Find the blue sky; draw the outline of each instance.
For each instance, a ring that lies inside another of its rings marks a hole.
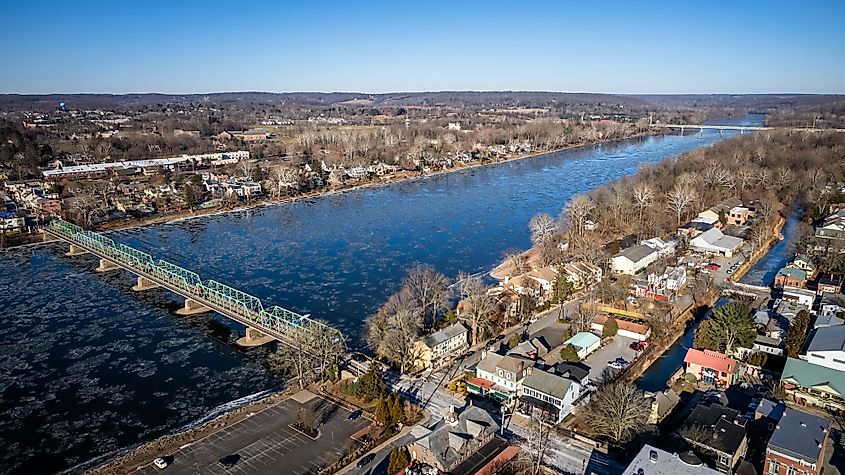
[[[232,91],[341,91],[374,92],[452,90],[535,90],[631,93],[765,93],[770,92],[845,93],[845,0],[816,1],[600,1],[505,1],[465,2],[417,1],[274,2],[202,1],[5,1],[0,6],[4,25],[0,32],[1,93],[139,92],[188,93]]]

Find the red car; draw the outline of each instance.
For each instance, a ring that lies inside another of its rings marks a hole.
[[[720,265],[715,263],[710,263],[705,267],[708,269],[712,271],[718,270],[720,267]]]
[[[645,350],[649,345],[649,343],[645,341],[641,342],[634,341],[629,346],[630,350],[631,349],[638,352]]]

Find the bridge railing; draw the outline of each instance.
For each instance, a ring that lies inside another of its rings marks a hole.
[[[124,244],[117,244],[111,239],[60,219],[50,221],[47,227],[49,231],[66,239],[70,242],[79,243],[124,266],[147,274],[200,300],[204,300],[255,324],[258,329],[265,328],[287,337],[292,336],[295,331],[305,331],[315,335],[326,333],[335,335],[334,341],[343,344],[345,339],[340,331],[325,324],[279,306],[272,306],[265,309],[259,298],[214,280],[203,282],[199,274],[161,259],[156,260],[148,254]]]

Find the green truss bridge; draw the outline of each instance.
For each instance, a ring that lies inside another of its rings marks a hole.
[[[278,306],[265,307],[258,298],[214,280],[203,281],[198,274],[161,259],[156,260],[150,255],[123,244],[117,244],[113,240],[60,219],[55,219],[42,228],[44,232],[68,243],[71,248],[67,255],[90,253],[100,258],[100,264],[97,270],[101,272],[120,269],[126,270],[137,276],[137,285],[133,286],[133,290],[140,291],[162,287],[185,298],[185,306],[176,313],[186,315],[214,311],[246,326],[246,336],[237,342],[242,345],[251,346],[263,344],[275,339],[282,343],[316,353],[332,348],[333,355],[326,354],[317,356],[336,356],[345,349],[345,339],[340,331],[323,323]]]

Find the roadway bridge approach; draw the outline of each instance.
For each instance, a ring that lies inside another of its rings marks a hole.
[[[129,246],[115,243],[112,239],[60,219],[55,219],[42,228],[44,232],[70,244],[69,256],[88,253],[98,256],[101,262],[96,270],[102,272],[123,269],[137,276],[137,284],[131,288],[136,291],[164,288],[184,298],[184,307],[178,310],[177,314],[188,315],[213,311],[246,326],[246,336],[237,342],[245,346],[255,346],[274,340],[296,347],[302,347],[303,336],[323,339],[334,343],[341,352],[345,349],[345,337],[340,331],[319,321],[278,306],[265,307],[258,298],[214,280],[202,280],[198,274],[161,259],[156,260],[150,255]]]

